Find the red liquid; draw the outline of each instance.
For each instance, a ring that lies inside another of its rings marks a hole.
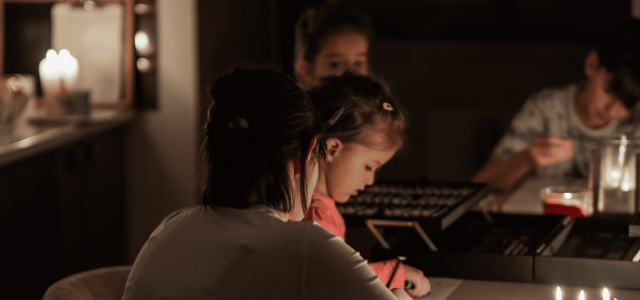
[[[574,205],[568,206],[563,203],[552,198],[547,198],[544,202],[544,214],[560,214],[575,217],[586,217],[587,215],[583,208],[578,206],[572,206]]]

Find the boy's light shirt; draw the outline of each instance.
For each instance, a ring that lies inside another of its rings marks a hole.
[[[495,152],[500,158],[507,159],[525,149],[533,137],[537,135],[544,135],[562,138],[569,138],[574,140],[574,155],[571,159],[537,169],[537,172],[546,175],[572,177],[587,177],[589,173],[590,157],[590,151],[597,148],[599,139],[614,136],[620,132],[634,137],[636,125],[627,118],[614,121],[599,129],[591,129],[584,126],[578,117],[574,103],[575,94],[578,87],[575,83],[563,88],[545,89],[538,93],[531,96],[512,120],[510,128],[501,139],[496,147]]]

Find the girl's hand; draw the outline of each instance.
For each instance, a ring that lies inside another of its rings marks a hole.
[[[430,290],[430,284],[428,279],[424,276],[422,271],[413,267],[407,265],[403,265],[404,269],[405,279],[411,281],[414,286],[412,289],[407,290],[408,294],[412,296],[419,297],[427,294]]]

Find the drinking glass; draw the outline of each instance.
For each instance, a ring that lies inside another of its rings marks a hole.
[[[545,214],[560,214],[577,217],[585,217],[591,215],[593,212],[593,204],[591,191],[588,187],[572,186],[549,186],[541,189],[540,192]]]

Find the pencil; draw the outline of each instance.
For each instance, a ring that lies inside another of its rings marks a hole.
[[[401,262],[402,261],[406,260],[406,257],[402,256],[398,256],[397,259],[397,263],[386,285],[387,288],[389,288],[392,281]]]

